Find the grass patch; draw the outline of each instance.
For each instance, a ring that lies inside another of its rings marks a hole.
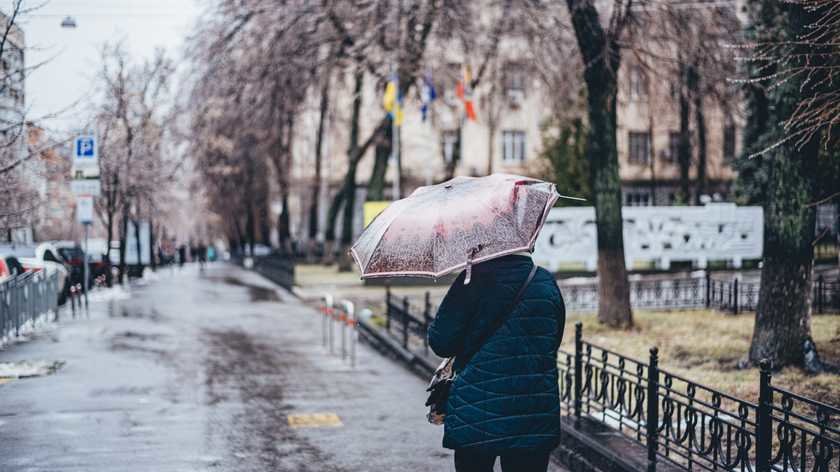
[[[593,314],[570,314],[567,318],[562,349],[568,352],[574,351],[574,323],[582,321],[584,340],[646,363],[652,346],[658,346],[661,368],[701,384],[750,401],[756,401],[758,394],[758,368],[738,369],[736,364],[748,353],[754,324],[754,314],[746,314],[735,316],[706,310],[665,312],[634,311],[635,327],[630,331],[613,330],[599,324]],[[831,374],[809,375],[797,368],[786,368],[774,374],[773,384],[834,406],[840,406],[840,375]],[[835,365],[840,365],[840,315],[821,315],[812,317],[812,333],[822,359]]]

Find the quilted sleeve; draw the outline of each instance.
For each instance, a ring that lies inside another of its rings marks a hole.
[[[429,326],[428,337],[429,345],[436,354],[441,357],[448,357],[455,356],[462,350],[468,323],[470,318],[468,313],[469,301],[469,286],[464,285],[465,272],[462,272],[456,279],[450,287],[439,307],[435,318]]]

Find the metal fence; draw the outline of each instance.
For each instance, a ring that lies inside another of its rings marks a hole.
[[[57,274],[48,275],[42,271],[37,272],[29,272],[0,282],[0,339],[20,335],[21,328],[33,323],[41,317],[46,317],[51,313],[56,317],[58,312],[58,300],[59,286]]]
[[[393,295],[390,288],[386,287],[385,314],[385,327],[387,334],[397,338],[405,350],[410,348],[410,339],[412,335],[418,338],[422,338],[424,353],[429,354],[428,340],[426,334],[436,309],[430,302],[430,293],[426,291],[422,304],[422,308],[413,305],[407,296],[399,298]]]
[[[647,471],[653,472],[661,461],[685,470],[735,470],[746,472],[790,471],[795,472],[824,472],[840,470],[840,409],[819,402],[772,385],[772,376],[769,364],[762,363],[759,378],[759,398],[757,403],[741,399],[702,385],[659,368],[658,350],[652,348],[647,363],[584,341],[581,324],[576,325],[574,352],[560,351],[559,363],[562,413],[574,417],[576,428],[585,417],[605,423],[647,449]]]
[[[295,278],[294,274],[295,270],[295,262],[291,257],[278,253],[274,253],[264,256],[258,256],[253,258],[253,266],[255,270],[273,282],[289,290],[293,287]]]
[[[745,282],[735,278],[726,280],[713,278],[708,271],[704,277],[688,277],[669,279],[634,281],[630,282],[630,299],[632,307],[638,309],[662,310],[697,309],[708,308],[736,314],[746,311],[755,311],[758,302],[760,282]],[[561,281],[559,284],[567,312],[593,312],[598,310],[598,283],[571,284]],[[818,275],[813,285],[812,306],[815,313],[840,313],[840,280],[829,281]],[[418,323],[428,323],[427,317],[434,316],[435,311],[425,314],[430,305],[428,291],[420,307],[415,307],[411,312],[424,314],[414,316],[414,321],[408,320],[410,330]],[[411,307],[413,302],[407,299],[398,300],[386,289],[387,312],[401,318],[403,305]]]

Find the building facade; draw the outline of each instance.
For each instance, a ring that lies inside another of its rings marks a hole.
[[[440,182],[452,176],[478,176],[499,172],[544,176],[547,163],[541,156],[546,128],[557,114],[548,87],[530,65],[536,59],[527,38],[512,34],[501,38],[498,56],[473,92],[477,118],[473,121],[465,118],[463,104],[455,90],[465,65],[472,65],[464,52],[432,42],[426,57],[436,58],[430,68],[437,95],[426,118],[422,115],[419,85],[405,98],[403,123],[400,130],[400,152],[402,167],[402,197],[419,186]],[[679,114],[676,97],[669,86],[660,86],[630,59],[626,59],[619,71],[617,142],[624,204],[632,206],[679,204],[680,171],[676,161],[675,137],[679,130]],[[330,98],[331,104],[322,159],[322,176],[319,206],[319,226],[322,238],[331,199],[341,184],[347,168],[352,81],[349,75],[336,77]],[[741,119],[709,100],[706,106],[706,154],[704,200],[726,201],[731,199],[731,188],[735,175],[731,162],[740,150]],[[308,240],[309,210],[313,198],[315,153],[319,97],[312,95],[303,114],[295,139],[291,186],[292,237],[297,240]],[[383,83],[368,79],[363,90],[361,137],[368,136],[384,115],[382,104]],[[356,177],[357,183],[355,234],[362,230],[362,207],[374,160],[374,150],[372,145],[360,163]],[[692,192],[686,204],[702,200],[695,191],[698,172],[696,141],[692,138],[692,163],[689,175]],[[385,197],[390,200],[396,165],[387,167]]]
[[[38,203],[46,190],[42,163],[37,159],[26,159],[28,155],[25,93],[25,38],[23,30],[5,15],[0,12],[0,27],[4,33],[0,38],[0,163],[6,168],[12,166],[10,170],[0,175],[0,186],[5,193],[2,198],[4,204],[0,206],[0,228],[3,234],[0,238],[20,242],[30,242],[33,238],[32,224],[38,213]]]

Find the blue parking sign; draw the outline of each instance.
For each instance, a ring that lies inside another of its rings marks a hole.
[[[96,144],[94,136],[78,136],[75,141],[75,157],[78,159],[96,159]]]

